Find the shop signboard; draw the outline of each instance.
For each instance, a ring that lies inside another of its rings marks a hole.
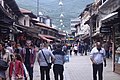
[[[0,31],[1,34],[8,34],[10,32],[9,29],[5,28],[1,28]]]
[[[112,31],[111,27],[101,27],[100,29],[100,33],[111,33]]]

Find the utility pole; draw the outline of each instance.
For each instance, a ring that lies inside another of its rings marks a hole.
[[[37,0],[37,17],[39,14],[39,0]]]

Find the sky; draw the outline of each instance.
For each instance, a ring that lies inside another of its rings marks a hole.
[[[39,6],[40,4],[39,9],[39,11],[43,13],[45,15],[50,16],[51,20],[52,18],[52,23],[58,27],[56,28],[60,28],[68,31],[69,29],[70,31],[70,20],[78,17],[82,11],[83,11],[87,4],[89,4],[93,2],[95,0],[63,0],[63,4],[62,11],[59,5],[59,0],[39,0]],[[37,0],[16,0],[16,1],[19,6],[20,7],[30,10],[35,14],[37,14]],[[63,21],[63,25],[64,23],[65,27],[62,27],[60,24],[60,18],[61,20],[60,15],[62,12],[64,16]]]

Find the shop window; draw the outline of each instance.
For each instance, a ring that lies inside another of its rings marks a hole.
[[[41,17],[39,18],[41,23],[43,23],[44,19],[43,21],[43,17]]]
[[[43,30],[45,35],[49,35],[48,34],[47,30]]]
[[[26,25],[26,20],[24,20],[24,25]]]

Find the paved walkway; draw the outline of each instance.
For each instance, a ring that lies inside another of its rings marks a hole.
[[[74,56],[71,56],[70,61],[71,62],[65,63],[64,80],[92,80],[92,68],[91,63],[89,57],[90,56],[78,56],[80,55],[76,56],[72,55]],[[108,60],[107,61],[107,67],[104,67],[104,80],[120,80],[120,75],[116,74],[117,73],[112,72],[112,68],[111,61],[110,59]],[[38,63],[35,63],[34,72],[34,80],[40,80],[40,76]],[[51,80],[54,80],[54,76],[51,68],[50,77],[51,75]]]

